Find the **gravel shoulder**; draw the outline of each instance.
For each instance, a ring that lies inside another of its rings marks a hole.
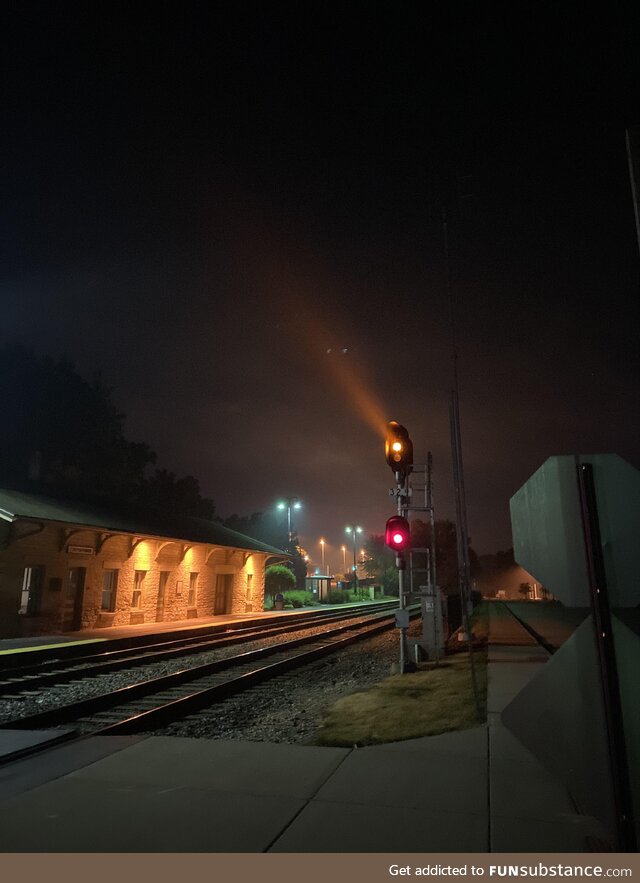
[[[198,738],[273,742],[295,744],[313,744],[327,710],[341,697],[368,688],[389,676],[392,663],[397,662],[399,653],[399,637],[396,628],[391,628],[386,632],[346,648],[339,653],[267,682],[237,697],[233,697],[194,716],[173,724],[154,734]]]
[[[213,707],[193,721],[189,719],[166,730],[176,735],[193,735],[205,738],[258,738],[271,741],[295,741],[296,728],[293,723],[308,720],[310,709],[322,705],[322,710],[336,698],[375,682],[389,674],[391,663],[397,655],[398,634],[393,628],[387,633],[354,645],[329,658],[273,680],[251,691]],[[0,696],[0,725],[31,715],[138,683],[279,642],[281,638],[275,636],[236,646],[230,646],[148,665],[135,667],[53,686],[45,691],[26,691],[14,696]],[[292,640],[303,635],[321,634],[322,628],[311,628],[290,633],[286,639]],[[265,735],[231,735],[237,731],[260,733]],[[311,726],[304,725],[304,733],[310,732]],[[313,719],[320,719],[320,709]]]

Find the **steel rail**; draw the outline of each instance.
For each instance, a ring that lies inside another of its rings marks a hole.
[[[266,617],[262,614],[250,615],[249,619],[218,622],[211,620],[203,625],[191,626],[155,633],[159,640],[148,644],[154,633],[143,635],[129,634],[116,638],[82,641],[78,643],[59,643],[45,648],[31,647],[27,653],[13,652],[0,655],[0,677],[11,677],[10,672],[23,672],[27,669],[42,670],[56,665],[60,667],[97,656],[103,656],[137,652],[146,647],[162,643],[169,646],[189,643],[231,633],[240,633],[269,626],[283,625],[294,619],[299,622],[329,615],[334,612],[345,616],[352,612],[358,616],[364,606],[366,610],[392,608],[394,600],[362,604],[345,604],[338,607],[276,613]],[[27,655],[32,662],[26,665],[21,664]],[[96,652],[89,652],[93,646]]]
[[[249,651],[245,653],[190,668],[117,689],[117,690],[80,700],[70,704],[23,717],[4,723],[0,729],[35,729],[65,726],[87,715],[96,714],[123,704],[140,700],[153,694],[176,688],[209,675],[242,665],[259,661],[264,658],[308,644],[321,642],[349,631],[361,632],[368,628],[386,628],[393,623],[394,614],[382,612],[372,615],[379,620],[372,625],[367,621],[356,623],[351,622],[329,629],[323,635],[307,635],[296,639]]]
[[[315,661],[353,643],[363,640],[391,627],[395,627],[395,622],[390,619],[386,622],[370,625],[355,634],[332,640],[316,641],[317,646],[301,653],[292,654],[281,660],[261,666],[227,679],[221,683],[209,686],[183,697],[176,698],[150,709],[139,712],[126,719],[93,732],[92,735],[120,735],[137,733],[158,728],[253,687],[270,679]]]
[[[313,618],[303,617],[286,624],[274,624],[267,621],[259,626],[211,635],[186,638],[168,642],[156,642],[139,647],[93,654],[61,662],[53,661],[0,673],[0,695],[9,696],[78,679],[95,677],[124,668],[140,666],[236,644],[240,644],[294,631],[303,630],[337,620],[351,619],[388,609],[388,605],[371,605],[365,610],[334,611],[317,613]]]

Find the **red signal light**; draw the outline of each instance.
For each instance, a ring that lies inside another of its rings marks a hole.
[[[386,522],[385,537],[385,543],[388,547],[397,552],[408,550],[410,543],[410,530],[408,520],[401,516],[393,516]]]

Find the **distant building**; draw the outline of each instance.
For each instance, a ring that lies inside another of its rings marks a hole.
[[[60,501],[9,490],[0,490],[0,637],[59,633],[104,627],[179,620],[205,616],[262,611],[264,602],[264,575],[267,558],[286,556],[282,551],[207,520],[166,513]]]
[[[317,600],[322,602],[328,600],[331,589],[336,587],[332,577],[328,575],[318,574],[305,577],[305,590],[311,592]]]

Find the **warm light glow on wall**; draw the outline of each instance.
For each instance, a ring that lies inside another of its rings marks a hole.
[[[185,567],[189,566],[193,563],[194,557],[194,551],[193,547],[187,550],[184,557],[183,563]]]
[[[135,570],[147,570],[151,569],[151,564],[153,560],[154,551],[151,547],[151,543],[147,541],[143,541],[136,547],[135,554]]]

